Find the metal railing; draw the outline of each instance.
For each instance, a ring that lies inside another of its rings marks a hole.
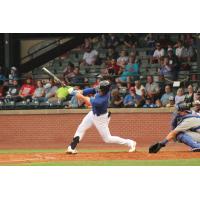
[[[24,56],[26,57],[21,58],[21,62],[22,64],[32,59],[37,57],[43,53],[44,53],[60,45],[65,40],[71,39],[69,38],[71,37],[65,38],[67,37],[61,37],[61,38],[53,40],[54,41],[50,40],[46,41],[45,40],[39,43],[32,46],[28,51],[28,55]],[[36,50],[32,52],[31,53],[31,49],[33,49],[36,48]]]

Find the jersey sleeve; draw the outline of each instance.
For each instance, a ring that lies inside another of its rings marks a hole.
[[[96,92],[95,88],[87,88],[83,90],[83,95],[86,96],[90,94],[96,94]]]

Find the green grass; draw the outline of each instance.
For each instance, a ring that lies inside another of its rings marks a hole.
[[[46,162],[30,163],[18,164],[21,166],[200,166],[200,159],[187,159],[185,160],[122,160],[102,161],[74,161],[54,162]]]

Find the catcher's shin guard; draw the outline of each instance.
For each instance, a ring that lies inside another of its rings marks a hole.
[[[70,145],[72,149],[75,149],[78,143],[79,143],[80,138],[81,137],[77,136],[73,138],[73,140]]]

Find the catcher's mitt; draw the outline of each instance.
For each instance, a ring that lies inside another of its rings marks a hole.
[[[149,148],[149,153],[157,153],[161,148],[165,146],[166,145],[164,145],[160,143],[158,143],[151,145]]]

